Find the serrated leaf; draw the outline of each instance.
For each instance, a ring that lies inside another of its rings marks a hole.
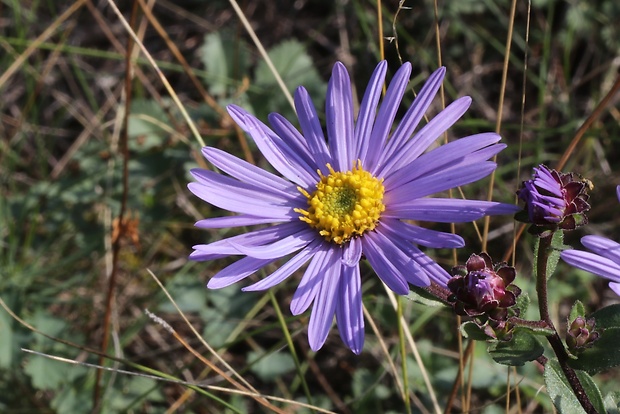
[[[280,352],[276,353],[272,353],[264,356],[256,352],[250,352],[248,355],[248,364],[251,365],[250,370],[263,380],[270,381],[295,369],[295,362],[290,354]]]
[[[544,378],[548,394],[556,407],[561,414],[581,414],[585,412],[580,403],[574,394],[557,360],[555,359],[549,359],[545,365]],[[576,374],[590,401],[599,413],[606,413],[601,393],[598,388],[590,376],[585,371],[576,371]]]
[[[599,339],[593,343],[592,347],[586,349],[579,353],[577,360],[571,360],[569,363],[573,368],[583,370],[593,374],[603,370],[617,366],[620,366],[620,303],[602,308],[589,316],[596,320],[595,330],[600,333]]]
[[[536,337],[529,332],[520,328],[515,328],[513,335],[510,341],[502,341],[491,344],[488,349],[490,356],[497,362],[504,365],[515,366],[521,366],[526,362],[534,360],[543,354],[544,349]]]

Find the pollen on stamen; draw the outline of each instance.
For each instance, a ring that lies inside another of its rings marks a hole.
[[[298,190],[309,200],[307,209],[295,209],[294,211],[300,214],[299,218],[317,230],[327,241],[339,244],[343,244],[352,238],[374,229],[379,221],[381,213],[386,209],[383,203],[384,188],[382,179],[376,178],[362,168],[361,160],[357,160],[350,171],[336,172],[330,164],[326,164],[330,174],[324,175],[318,170],[320,179],[316,186],[316,190],[312,194],[298,186]]]

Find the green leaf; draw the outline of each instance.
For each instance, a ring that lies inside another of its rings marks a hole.
[[[600,333],[600,338],[594,342],[591,348],[586,349],[579,353],[578,358],[568,363],[574,368],[586,371],[592,374],[620,365],[620,304],[615,304],[601,309],[591,315],[595,319],[596,323],[595,329]]]
[[[573,304],[573,305],[569,314],[568,320],[569,324],[573,321],[578,317],[581,316],[581,317],[585,317],[585,308],[582,302],[578,300]]]
[[[165,128],[168,124],[168,115],[160,105],[160,104],[152,100],[142,100],[138,99],[133,101],[131,105],[131,111],[128,124],[128,135],[131,138],[128,143],[130,150],[139,152],[148,150],[162,145],[169,133]]]
[[[523,291],[517,298],[516,304],[515,306],[517,310],[518,308],[519,313],[518,315],[523,318],[527,317],[526,316],[528,307],[529,307],[530,301],[529,295],[525,292]]]
[[[620,392],[611,392],[605,396],[604,400],[605,410],[604,412],[608,414],[620,414]]]
[[[289,92],[293,92],[297,87],[302,85],[307,89],[310,96],[323,99],[326,88],[325,84],[314,65],[313,60],[307,52],[303,44],[295,40],[287,40],[272,48],[268,53],[276,70],[280,75]],[[281,90],[272,72],[265,61],[260,61],[255,72],[254,84],[262,90],[261,94],[255,98],[253,107],[257,110],[256,115],[261,118],[271,111],[279,112],[286,117],[295,115],[284,94]],[[259,112],[263,110],[264,114]]]
[[[32,385],[39,390],[46,390],[55,389],[66,380],[68,364],[39,356],[33,356],[28,362],[23,370],[32,378]]]
[[[238,78],[238,75],[247,73],[249,57],[249,52],[247,47],[233,31],[223,30],[222,32],[210,33],[205,36],[203,45],[199,51],[200,57],[209,75],[208,82],[208,88],[211,95],[220,96],[226,95],[232,83],[232,79]]]
[[[14,344],[13,336],[12,321],[9,315],[1,309],[0,314],[0,338],[3,338],[0,341],[0,368],[6,368],[10,367],[12,362],[14,349],[18,347]]]
[[[467,321],[462,323],[460,327],[461,334],[466,338],[474,340],[482,341],[486,341],[492,339],[492,338],[487,335],[482,328],[478,326],[475,322],[471,321]]]
[[[560,252],[567,247],[563,243],[564,238],[563,231],[554,231],[551,237],[552,237],[547,259],[546,270],[547,279],[549,279],[554,273],[560,258]],[[538,263],[539,250],[540,242],[540,238],[537,238],[535,242],[534,251],[534,265],[532,271],[534,277],[537,277],[537,268],[536,263]]]
[[[544,378],[548,394],[556,407],[561,414],[580,414],[585,412],[581,405],[574,394],[557,360],[555,359],[549,359],[545,365]],[[585,391],[589,399],[599,413],[605,413],[605,406],[600,391],[590,376],[585,371],[576,371],[577,376]]]
[[[270,381],[294,370],[295,368],[295,364],[291,355],[286,353],[273,353],[266,355],[255,352],[250,352],[248,355],[248,364],[251,364],[250,370],[263,380]]]
[[[504,365],[515,366],[521,366],[526,362],[534,360],[543,354],[544,349],[536,337],[526,330],[519,328],[515,328],[513,335],[510,341],[502,341],[491,344],[488,349],[490,356],[497,362]]]
[[[446,303],[440,299],[430,293],[425,289],[418,287],[410,286],[410,292],[405,298],[413,301],[427,306],[434,307],[446,306]]]

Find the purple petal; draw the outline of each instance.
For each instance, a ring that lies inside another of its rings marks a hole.
[[[270,244],[294,234],[304,231],[307,227],[304,222],[299,221],[290,223],[286,223],[273,226],[218,240],[208,244],[192,246],[194,249],[202,254],[233,255],[239,255],[238,245],[242,245],[248,247],[255,247]]]
[[[410,137],[412,136],[420,121],[428,109],[439,89],[444,78],[446,70],[445,67],[440,67],[432,73],[422,88],[395,131],[387,145],[385,151],[383,152],[380,164],[384,165],[388,164],[395,154],[400,151]],[[383,171],[388,171],[384,168]]]
[[[327,337],[332,324],[336,308],[338,288],[342,272],[341,259],[342,254],[339,250],[333,249],[329,251],[324,276],[320,282],[320,287],[315,299],[309,322],[308,331],[308,337],[310,346],[313,351],[316,351],[322,347]]]
[[[235,283],[251,275],[261,268],[273,262],[275,259],[259,259],[248,257],[244,257],[221,270],[209,280],[207,287],[210,289],[218,289],[226,287]]]
[[[376,118],[369,141],[369,151],[364,162],[365,169],[373,173],[376,171],[376,167],[381,159],[381,154],[384,149],[387,138],[389,135],[398,109],[399,109],[411,72],[411,64],[406,61],[398,70],[391,81]]]
[[[610,281],[609,286],[616,294],[620,296],[620,283],[612,282],[611,283]],[[620,199],[620,196],[619,197]]]
[[[506,146],[502,144],[498,145],[493,145],[502,138],[494,133],[484,133],[470,136],[456,140],[432,150],[422,155],[407,165],[395,171],[389,163],[383,171],[394,171],[396,172],[384,175],[385,179],[384,184],[386,188],[396,188],[419,177],[436,173],[439,171],[469,164],[474,164],[488,159],[500,152]]]
[[[343,259],[342,265],[350,267],[358,266],[363,252],[363,247],[361,242],[359,238],[352,238],[347,245],[344,246]]]
[[[381,225],[388,233],[397,234],[405,240],[427,247],[434,248],[459,248],[464,247],[464,240],[459,236],[455,234],[437,231],[413,225],[386,217],[382,217]]]
[[[414,245],[408,252],[413,261],[415,261],[428,276],[432,280],[440,285],[440,286],[447,287],[447,281],[451,279],[452,276],[445,270],[429,257],[417,248]],[[416,284],[411,282],[409,283]]]
[[[341,338],[346,345],[356,354],[360,354],[362,350],[364,342],[364,322],[362,306],[361,285],[360,270],[358,265],[352,267],[342,266],[342,272],[340,280],[336,313],[337,324]]]
[[[216,148],[210,147],[205,147],[201,150],[205,158],[218,168],[239,180],[256,188],[264,189],[269,192],[279,194],[285,197],[294,197],[298,192],[295,185],[281,178],[241,159]]]
[[[383,160],[390,163],[390,169],[394,171],[410,163],[419,156],[466,112],[471,103],[471,97],[461,97],[455,101],[438,114],[427,124],[410,140],[389,158],[384,157]],[[380,165],[370,172],[374,174],[378,171],[383,170]]]
[[[308,228],[305,230],[281,239],[271,244],[259,246],[247,246],[233,242],[228,242],[240,253],[252,257],[264,259],[272,259],[279,258],[297,251],[305,247],[312,241],[317,239],[317,233],[312,229]]]
[[[266,224],[273,223],[274,219],[270,217],[265,218],[248,215],[237,215],[233,216],[219,217],[200,220],[194,224],[196,227],[204,229],[225,228],[233,227],[250,226],[261,224]]]
[[[333,167],[336,171],[345,171],[352,168],[354,152],[352,147],[354,143],[353,138],[354,127],[351,82],[347,71],[344,65],[340,62],[336,62],[333,68],[327,91],[325,108],[328,143],[333,160],[335,164]]]
[[[280,267],[270,275],[259,281],[249,286],[242,288],[243,291],[258,291],[270,288],[280,283],[286,279],[305,264],[313,256],[320,246],[320,242],[317,241],[312,243]]]
[[[513,214],[519,210],[519,206],[508,204],[476,200],[469,200],[442,198],[422,198],[410,202],[392,206],[388,205],[382,216],[387,218],[419,220],[421,221],[451,223],[468,222],[474,221],[486,215],[494,215]]]
[[[295,106],[302,131],[307,141],[309,149],[315,160],[317,166],[324,175],[328,175],[329,171],[326,167],[327,164],[333,162],[328,149],[320,122],[314,105],[306,89],[300,86],[296,91],[295,96]]]
[[[314,299],[319,289],[326,270],[328,258],[330,257],[332,249],[330,245],[323,243],[312,259],[302,278],[302,279],[295,292],[291,301],[290,310],[293,315],[298,315],[306,311]]]
[[[429,279],[433,280],[438,283],[444,286],[451,277],[448,273],[431,259],[423,253],[405,237],[399,228],[381,226],[381,232],[385,233],[385,237],[404,253],[409,260],[410,270],[402,273],[406,280],[413,285],[425,287],[430,284]]]
[[[252,137],[262,154],[277,171],[289,180],[294,182],[307,188],[313,186],[318,181],[318,177],[315,171],[285,143],[281,138],[276,135],[264,124],[241,108],[231,104],[227,108],[230,115],[241,128]]]
[[[308,146],[308,142],[288,120],[278,113],[270,113],[268,118],[275,132],[281,137],[286,137],[288,143],[295,153],[296,153],[312,168],[317,169],[315,157]]]
[[[575,250],[564,250],[560,255],[563,260],[572,266],[579,268],[603,277],[607,278],[616,283],[620,282],[620,265],[617,263],[609,259],[590,252]]]
[[[608,239],[604,237],[593,235],[582,237],[581,242],[583,245],[597,254],[607,258],[615,262],[616,263],[620,264],[620,244],[612,240]]]
[[[300,193],[294,197],[286,198],[279,194],[256,188],[232,178],[210,171],[198,169],[194,169],[190,171],[197,181],[188,184],[188,189],[194,194],[203,200],[218,207],[232,212],[241,213],[262,217],[271,217],[283,221],[300,216],[294,212],[293,208],[304,208],[307,203],[304,196]]]
[[[486,161],[471,165],[462,166],[441,171],[434,174],[421,177],[396,188],[391,188],[385,192],[385,204],[388,205],[405,203],[443,191],[474,182],[485,177],[495,170],[497,166],[495,162]]]
[[[376,109],[380,98],[384,83],[387,70],[387,63],[384,59],[376,67],[370,79],[363,97],[355,127],[355,140],[358,147],[357,154],[354,159],[366,160],[366,158],[369,146],[371,133],[376,113]]]
[[[368,261],[382,281],[392,290],[396,293],[401,295],[405,295],[409,292],[409,288],[404,276],[415,272],[416,268],[415,263],[399,248],[388,238],[378,231],[366,233],[362,239],[364,247],[364,252]],[[428,278],[425,283],[428,285]]]
[[[619,184],[616,188],[616,194],[619,201],[620,201],[620,186]]]

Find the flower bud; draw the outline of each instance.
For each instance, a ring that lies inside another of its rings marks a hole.
[[[524,210],[515,215],[516,220],[533,224],[528,231],[541,237],[545,237],[559,229],[564,230],[571,230],[588,223],[587,217],[583,214],[591,208],[588,202],[589,196],[586,191],[593,187],[589,181],[574,173],[562,173],[551,169],[542,164],[538,168],[534,168],[533,179],[522,182],[522,186],[517,192],[519,199],[525,202]]]
[[[514,268],[503,263],[494,266],[490,257],[485,252],[478,255],[472,254],[464,266],[458,266],[452,269],[453,278],[448,281],[447,285],[453,294],[447,299],[453,303],[454,309],[457,314],[478,318],[479,324],[489,336],[496,337],[493,333],[499,330],[506,331],[506,322],[509,316],[518,315],[518,309],[507,310],[516,304],[516,298],[521,292],[519,288],[513,285],[509,286],[515,278],[516,272]],[[483,326],[488,322],[489,326]]]
[[[594,318],[585,319],[583,316],[577,316],[569,325],[567,329],[566,343],[570,351],[574,353],[582,350],[591,347],[595,341],[599,339],[599,332],[595,331],[595,322]]]

